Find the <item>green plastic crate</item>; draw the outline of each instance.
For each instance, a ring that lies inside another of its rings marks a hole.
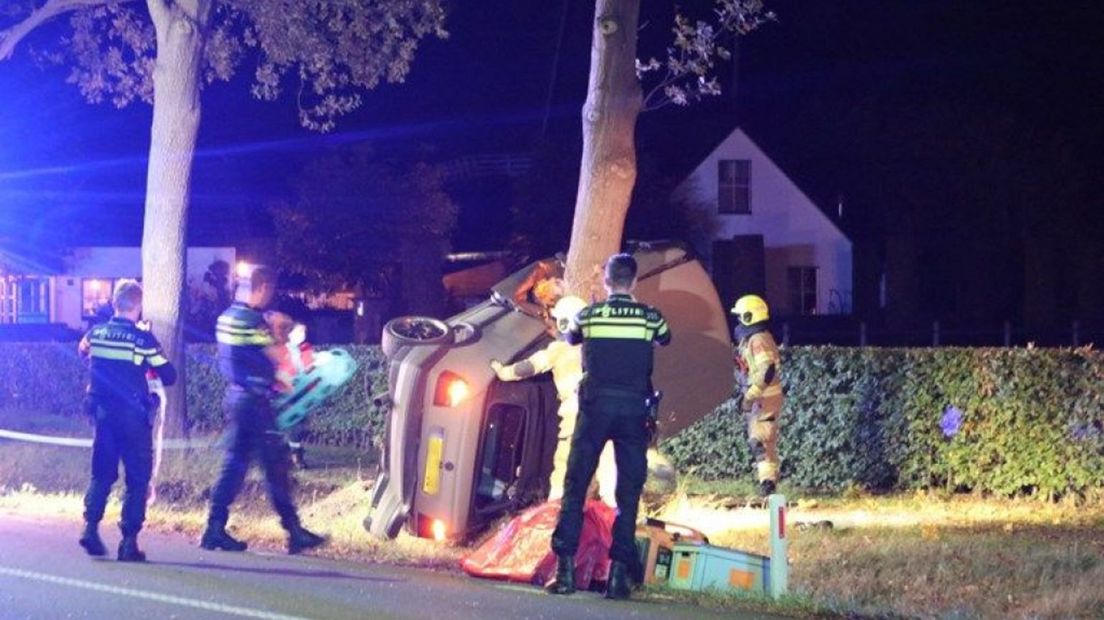
[[[731,591],[765,592],[769,591],[770,559],[764,556],[708,545],[700,545],[679,543],[674,545],[671,570],[668,583],[672,588],[698,591],[710,588]]]

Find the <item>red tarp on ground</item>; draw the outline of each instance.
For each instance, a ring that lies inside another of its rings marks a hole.
[[[461,562],[462,569],[471,576],[506,580],[542,585],[553,577],[557,561],[550,547],[550,541],[560,512],[560,501],[555,500],[530,508],[507,523],[492,537]],[[610,562],[608,555],[612,540],[612,525],[617,511],[598,500],[588,500],[584,509],[584,518],[576,560],[576,588],[588,589],[593,582],[602,583],[607,580]]]

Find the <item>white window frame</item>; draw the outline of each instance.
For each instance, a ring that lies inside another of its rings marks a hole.
[[[790,310],[793,314],[806,316],[819,314],[819,267],[812,265],[789,265],[787,269],[787,277],[786,281],[787,291],[787,298],[791,306]],[[806,274],[811,271],[813,275],[811,289],[806,290]],[[794,290],[792,283],[792,275],[795,271],[799,274],[798,279],[798,290]],[[811,311],[807,311],[808,306],[806,302],[811,294],[812,302]]]
[[[751,178],[751,159],[723,159],[718,161],[717,179],[718,187],[718,213],[722,215],[747,215],[752,213]],[[742,205],[738,197],[743,197]]]

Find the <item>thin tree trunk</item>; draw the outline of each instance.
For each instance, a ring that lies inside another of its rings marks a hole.
[[[154,331],[179,374],[177,384],[167,390],[168,405],[166,427],[171,435],[185,436],[188,431],[186,400],[186,362],[181,311],[186,282],[187,220],[192,169],[200,118],[200,67],[203,46],[202,35],[209,5],[203,0],[156,6],[159,0],[150,0],[150,10],[157,33],[157,58],[154,73],[154,98],[142,248],[144,299],[144,315],[153,322]]]
[[[601,266],[608,257],[620,250],[624,226],[636,177],[635,124],[642,105],[642,93],[635,67],[640,0],[596,0],[596,14],[593,37],[588,95],[582,113],[584,143],[578,192],[565,275],[569,290],[588,299],[604,297],[601,285]]]

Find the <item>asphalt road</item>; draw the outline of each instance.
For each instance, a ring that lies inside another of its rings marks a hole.
[[[675,620],[682,619],[735,618],[734,614],[717,615],[695,607],[639,602],[609,602],[594,593],[580,593],[570,597],[549,596],[537,588],[482,580],[409,568],[353,563],[303,556],[203,551],[186,537],[145,532],[140,540],[151,561],[145,564],[123,564],[110,559],[90,559],[76,543],[80,525],[64,520],[36,520],[0,513],[0,619],[75,619],[172,618],[191,619],[256,618],[268,620],[398,618],[474,618],[497,620],[517,618],[568,618],[572,620],[626,618]],[[113,553],[119,537],[116,527],[102,527],[105,542]]]

